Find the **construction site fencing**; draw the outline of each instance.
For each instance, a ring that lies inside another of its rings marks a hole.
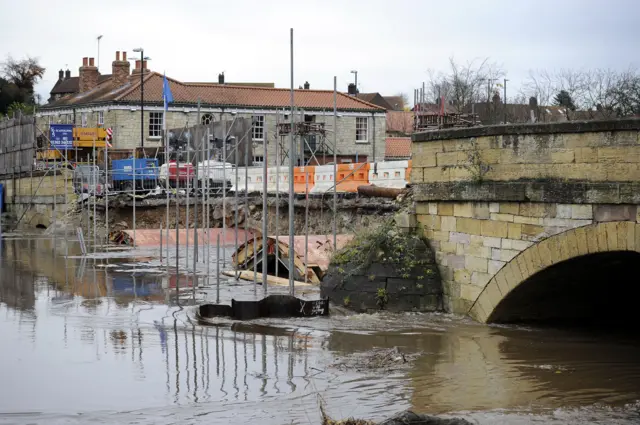
[[[16,117],[8,119],[0,120],[0,176],[5,177],[31,171],[34,163],[36,144],[36,133],[35,118],[32,116],[21,116],[19,113]]]

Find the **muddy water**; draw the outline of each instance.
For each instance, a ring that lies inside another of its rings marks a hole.
[[[134,423],[139,424],[201,423],[319,424],[319,402],[334,418],[357,417],[379,419],[408,408],[421,412],[464,417],[479,424],[582,423],[607,423],[630,424],[640,422],[640,341],[625,334],[515,327],[487,327],[446,315],[339,315],[309,320],[268,320],[245,323],[220,322],[219,326],[201,326],[194,320],[192,304],[216,298],[215,279],[181,277],[181,290],[177,291],[174,271],[161,266],[154,252],[100,253],[81,260],[76,245],[58,239],[55,252],[51,240],[21,237],[3,240],[0,266],[0,424]],[[398,347],[403,353],[420,353],[414,364],[375,370],[349,360],[367,353],[373,348]],[[255,297],[253,285],[223,278],[220,299]]]

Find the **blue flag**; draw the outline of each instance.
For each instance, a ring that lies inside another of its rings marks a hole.
[[[168,81],[166,78],[166,75],[164,75],[163,86],[163,92],[164,108],[165,112],[168,108],[168,103],[172,103],[174,99],[173,98]]]

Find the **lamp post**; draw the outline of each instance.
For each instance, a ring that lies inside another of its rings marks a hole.
[[[358,93],[357,80],[358,82],[358,71],[356,70],[351,70],[351,73],[355,74],[355,95],[359,94]]]
[[[149,59],[144,57],[144,50],[141,46],[140,48],[134,48],[132,52],[140,53],[140,73],[141,95],[141,147],[144,148],[144,71],[144,63],[145,59]]]

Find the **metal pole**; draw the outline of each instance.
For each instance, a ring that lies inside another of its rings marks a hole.
[[[308,230],[308,223],[309,201],[309,175],[308,170],[305,174],[305,196],[306,200],[305,205],[305,248],[304,253],[305,273],[305,277],[304,281],[307,282],[308,278],[308,235],[309,237]]]
[[[105,187],[106,185],[105,192],[105,245],[108,245],[109,241],[109,208],[108,199],[110,182],[109,178],[108,165],[108,151],[109,141],[105,139],[105,168],[104,166],[105,174]]]
[[[177,299],[179,300],[180,277],[179,276],[179,215],[179,204],[178,193],[180,192],[176,189],[175,207],[176,235],[175,241],[176,263],[176,281]],[[176,175],[177,189],[179,188],[179,171],[178,162],[176,158]]]
[[[141,147],[144,147],[144,68],[145,70],[144,61],[144,51],[145,50],[141,49],[140,81],[141,87],[141,142]]]
[[[216,304],[220,304],[220,260],[220,233],[217,234],[216,255]],[[207,261],[207,279],[209,276],[209,261]]]
[[[210,181],[209,176],[209,161],[211,156],[210,149],[210,143],[207,143],[207,162],[206,185],[206,189],[205,193],[206,199],[206,233],[207,253],[206,257],[207,265],[207,276],[209,275],[210,261],[210,235],[209,237],[210,229],[210,189],[209,185]],[[208,142],[211,139],[207,138]]]
[[[93,208],[93,252],[96,253],[97,237],[97,193],[98,181],[99,175],[96,163],[96,147],[95,145],[96,141],[94,136],[93,143],[93,168],[92,166],[94,177],[93,181],[94,187],[94,192],[93,201],[94,199]],[[135,237],[134,240],[135,243]]]
[[[54,157],[53,184],[54,188],[53,192],[54,194],[53,198],[54,202],[53,214],[54,232],[54,252],[55,254],[57,243],[57,186],[57,181],[56,177],[57,173],[57,151],[54,151]],[[15,180],[13,180],[14,184],[15,185]],[[15,186],[14,190],[15,193]]]
[[[196,157],[195,174],[194,190],[195,188],[195,196],[196,198],[194,206],[194,264],[194,273],[196,268],[196,264],[198,260],[199,251],[198,220],[198,199],[197,201],[199,183],[198,179],[199,165],[199,152],[197,148],[195,150]],[[198,98],[197,125],[201,125],[200,104],[200,98]]]
[[[336,250],[337,248],[337,185],[338,183],[336,179],[337,175],[337,78],[338,77],[334,76],[334,117],[333,121],[334,139],[334,143],[333,176],[334,183],[333,192],[333,249]]]
[[[87,198],[86,213],[86,237],[89,238],[90,233],[89,212],[90,204],[89,202],[89,198]],[[87,155],[87,165],[91,165],[90,157],[91,156]]]
[[[226,124],[224,124],[224,127],[221,127],[222,144],[223,154],[223,183],[222,206],[223,211],[222,224],[222,239],[226,244],[226,192],[227,188],[226,181],[226,171],[227,155],[226,146],[227,142],[226,137]],[[226,257],[223,261],[223,268],[226,264]],[[222,120],[221,124],[225,122]]]
[[[267,200],[268,180],[268,151],[267,147],[268,143],[268,137],[265,130],[264,137],[263,179],[263,200],[262,223],[262,277],[263,293],[265,297],[267,294],[267,277],[268,269],[267,271],[268,251],[268,231],[267,224],[268,214],[267,210],[268,206]]]
[[[170,256],[169,247],[170,216],[170,190],[169,181],[170,173],[169,152],[168,145],[169,141],[168,134],[166,130],[166,117],[163,117],[164,136],[165,146],[165,157],[164,159],[166,167],[165,187],[166,199],[166,248],[167,270],[167,279],[169,279],[169,260]]]
[[[234,154],[235,163],[235,176],[234,205],[234,229],[235,237],[234,252],[238,252],[238,187],[238,168],[239,164],[238,157],[239,153],[238,148],[238,140],[236,139]],[[235,275],[236,280],[239,280],[239,273],[238,262],[236,262],[235,269],[236,272]],[[248,168],[248,163],[245,162],[245,168]],[[245,144],[248,145],[248,140],[245,140]]]
[[[280,139],[279,128],[279,113],[280,112],[276,111],[276,123],[277,121],[276,130],[275,150],[276,170],[276,189],[275,200],[276,204],[275,219],[275,239],[276,243],[275,256],[275,276],[278,277],[279,275],[279,217],[280,210],[279,206],[280,194],[280,187],[279,183],[280,175],[280,152],[279,143]]]
[[[294,258],[295,254],[294,243],[294,167],[293,156],[295,151],[293,131],[294,117],[294,92],[293,83],[294,79],[293,72],[293,27],[290,30],[290,36],[291,86],[290,92],[291,102],[291,122],[292,126],[290,134],[289,153],[290,151],[289,172],[289,257],[289,283],[290,295],[295,295],[294,282],[295,278],[294,273],[295,263]]]
[[[163,257],[163,227],[161,222],[160,225],[160,261],[162,265]],[[168,244],[168,241],[167,242]]]
[[[207,216],[205,207],[206,193],[206,182],[208,181],[209,175],[208,158],[206,158],[206,153],[205,146],[203,143],[202,148],[203,168],[202,172],[204,177],[200,183],[202,191],[202,218],[203,240],[203,255],[202,259],[204,264],[205,258],[205,247],[208,242],[204,237],[205,237],[205,220]],[[210,130],[208,126],[206,134],[206,141],[207,147],[210,143]]]
[[[137,174],[137,161],[135,149],[133,149],[133,174],[132,179],[133,183],[132,188],[132,192],[133,198],[132,196],[133,206],[132,212],[133,216],[132,218],[133,226],[133,247],[135,247],[136,241],[136,196]]]
[[[245,234],[244,243],[245,249],[248,249],[248,236],[249,214],[249,209],[248,186],[248,174],[249,152],[249,143],[245,143],[245,164],[248,164],[245,167],[245,189],[244,194],[245,220],[245,224],[244,228]]]
[[[258,293],[257,292],[257,262],[258,258],[257,251],[257,243],[256,241],[257,235],[255,235],[254,234],[252,243],[253,245],[253,278],[254,294]]]
[[[186,170],[187,174],[186,183],[186,219],[185,223],[186,233],[186,247],[185,251],[186,259],[186,265],[185,270],[189,271],[188,270],[189,260],[189,218],[190,206],[189,208],[190,196],[189,192],[190,190],[190,178],[189,174],[190,166],[189,168],[190,162],[190,157],[189,146],[187,146],[187,159]]]
[[[199,222],[198,217],[198,205],[199,203],[197,198],[198,194],[198,188],[199,184],[198,179],[199,171],[198,152],[196,149],[195,181],[194,182],[195,195],[194,210],[194,255],[193,260],[194,274],[196,269],[198,258],[199,241],[198,232],[198,226]]]

